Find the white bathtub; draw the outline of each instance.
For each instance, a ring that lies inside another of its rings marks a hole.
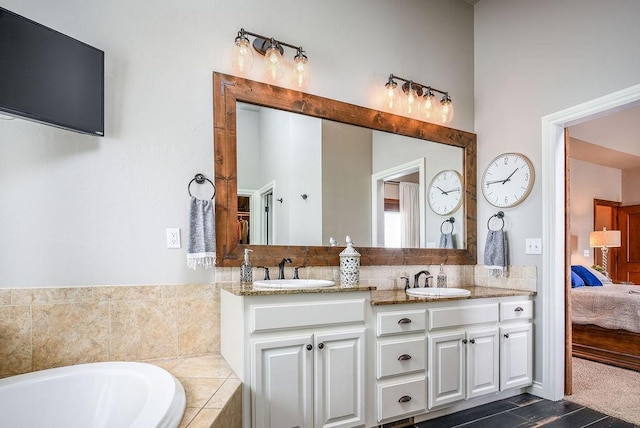
[[[130,362],[107,362],[76,365],[51,369],[0,379],[0,426],[26,428],[37,427],[66,428],[176,428],[182,419],[186,404],[185,392],[181,384],[167,371],[151,364]]]

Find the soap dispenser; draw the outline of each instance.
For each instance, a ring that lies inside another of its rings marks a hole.
[[[340,281],[343,286],[354,286],[358,285],[359,281],[360,257],[360,253],[357,252],[353,246],[353,242],[349,236],[346,237],[347,246],[340,254]]]
[[[445,272],[443,267],[444,265],[442,262],[440,265],[440,269],[437,275],[437,279],[436,286],[438,288],[446,288],[447,286],[447,275]]]
[[[253,282],[252,273],[252,266],[249,259],[249,252],[254,251],[250,249],[244,249],[244,259],[241,265],[240,270],[240,277],[241,283],[245,284]]]

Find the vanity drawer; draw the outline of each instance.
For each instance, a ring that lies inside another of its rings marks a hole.
[[[483,323],[498,322],[499,317],[498,308],[498,303],[489,304],[429,309],[429,320],[430,330],[444,328],[463,326]]]
[[[508,302],[500,303],[500,320],[503,321],[519,319],[533,319],[533,301],[529,300],[524,301]]]
[[[418,413],[426,411],[426,377],[423,376],[400,382],[379,384],[377,388],[377,414],[378,422],[380,422],[401,416]]]
[[[386,377],[397,375],[406,374],[426,369],[426,337],[418,337],[418,338],[399,340],[378,342],[377,347],[377,378],[380,379]]]
[[[365,299],[350,299],[348,300],[330,301],[306,303],[282,303],[267,305],[250,305],[250,333],[283,329],[295,329],[328,325],[351,323],[362,323],[365,319]]]
[[[377,336],[381,336],[417,332],[426,330],[426,309],[420,309],[418,310],[413,310],[379,313],[377,315]]]

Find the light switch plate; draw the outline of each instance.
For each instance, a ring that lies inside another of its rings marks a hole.
[[[542,251],[541,238],[527,238],[526,241],[526,254],[531,254],[533,255],[538,254],[542,254]]]

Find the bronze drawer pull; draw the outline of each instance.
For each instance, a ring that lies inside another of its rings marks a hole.
[[[517,307],[513,310],[516,312],[521,312],[525,310],[521,307]]]
[[[409,402],[412,398],[410,396],[404,395],[406,396],[402,396],[398,401],[398,402],[402,403]]]
[[[410,324],[412,322],[411,319],[407,318],[403,318],[398,321],[398,324]]]
[[[411,356],[407,354],[402,354],[404,355],[400,355],[398,358],[399,361],[406,361],[411,359],[412,358]]]

